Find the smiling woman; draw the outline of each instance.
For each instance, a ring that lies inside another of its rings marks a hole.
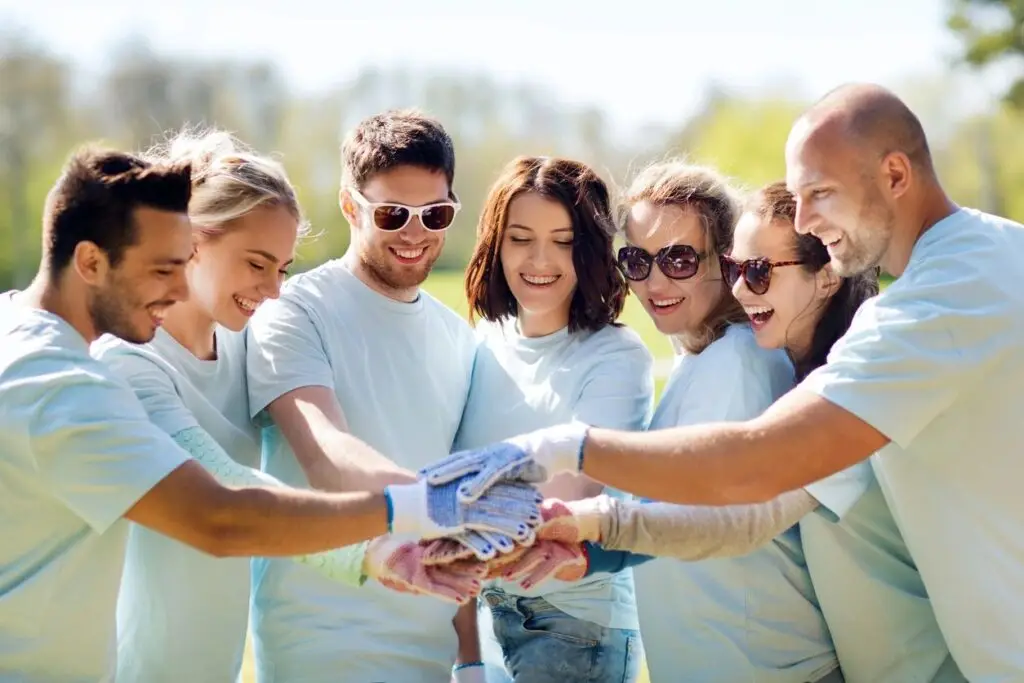
[[[618,324],[627,289],[613,258],[613,226],[608,188],[592,169],[573,160],[544,157],[521,157],[509,163],[490,191],[478,228],[478,242],[466,273],[466,292],[471,314],[484,318],[476,327],[480,340],[470,394],[454,448],[476,448],[517,434],[571,420],[624,429],[644,429],[650,414],[653,394],[652,357],[636,333]],[[484,661],[495,669],[506,668],[514,679],[542,683],[633,683],[638,675],[640,646],[630,572],[611,577],[600,576],[578,581],[536,580],[532,586],[496,581],[481,594],[489,607],[480,613]],[[604,487],[583,476],[558,477],[543,488],[545,494],[571,500],[600,493]],[[562,558],[566,565],[583,560],[578,549]],[[553,565],[549,577],[563,565]]]

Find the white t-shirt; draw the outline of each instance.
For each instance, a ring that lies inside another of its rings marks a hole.
[[[148,529],[132,525],[127,548],[125,569],[118,605],[118,683],[176,683],[181,681],[218,683],[235,680],[241,668],[248,622],[250,593],[250,558],[216,558]],[[92,352],[132,387],[152,421],[171,437],[199,426],[232,458],[249,467],[259,467],[260,447],[259,434],[249,418],[245,368],[244,335],[223,329],[216,330],[217,360],[200,360],[160,328],[151,344],[137,345],[106,336],[93,345]]]
[[[892,440],[872,457],[873,470],[923,580],[951,653],[969,680],[984,683],[1024,680],[1024,607],[1024,508],[1018,480],[1024,451],[1016,425],[1024,415],[1024,290],[1017,275],[1024,275],[1024,226],[970,209],[962,209],[931,227],[916,243],[904,275],[859,310],[848,333],[833,348],[827,364],[808,376],[801,385],[856,415]]]
[[[0,300],[0,529],[0,681],[27,683],[76,683],[112,680],[116,661],[116,606],[129,524],[121,517],[156,484],[188,459],[188,455],[151,422],[130,388],[102,363],[91,357],[85,339],[57,314],[14,305],[8,292]]]
[[[370,289],[337,260],[289,279],[279,299],[262,305],[248,325],[248,383],[251,411],[255,416],[281,395],[304,386],[326,386],[336,394],[352,434],[404,467],[416,470],[449,455],[468,395],[476,344],[470,325],[424,291],[413,304],[394,301]],[[286,559],[254,560],[253,629],[261,681],[448,683],[458,641],[451,622],[457,607],[432,597],[401,594],[371,583],[356,589],[330,581],[309,568]],[[266,472],[292,486],[308,486],[308,481],[280,431],[272,427],[264,432],[263,457]]]
[[[652,683],[757,681],[761,683],[805,683],[819,679],[839,664],[808,574],[796,525],[774,539],[772,543],[745,556],[689,562],[660,558],[634,568],[638,610],[645,652]],[[793,386],[794,372],[785,352],[758,347],[749,325],[736,324],[699,354],[680,355],[652,421],[651,430],[722,421],[738,421],[756,417]]]

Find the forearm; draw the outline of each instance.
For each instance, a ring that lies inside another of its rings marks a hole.
[[[686,506],[655,502],[647,503],[609,499],[609,512],[601,517],[601,545],[607,550],[626,550],[634,553],[692,561],[711,558],[741,556],[760,548],[814,510],[819,503],[802,488],[762,504],[714,507]]]
[[[783,396],[757,418],[743,422],[716,423],[637,433],[590,429],[583,448],[583,472],[601,482],[637,496],[667,502],[695,505],[725,505],[767,502],[788,491],[797,490],[860,462],[889,442],[886,436],[853,414],[799,386]]]
[[[330,491],[381,490],[389,484],[411,483],[415,481],[415,474],[399,466],[364,442],[348,433],[348,425],[333,393],[325,387],[306,387],[288,393],[268,405],[269,414],[288,443],[312,487]]]
[[[477,620],[477,601],[475,598],[459,608],[453,619],[453,627],[457,635],[458,643],[456,665],[473,663],[481,661],[481,652],[479,640]]]
[[[194,427],[173,435],[174,440],[223,484],[236,487],[265,485],[287,487],[283,482],[268,474],[245,466],[232,459],[209,434],[200,428]],[[361,585],[365,579],[362,569],[367,544],[363,542],[326,552],[293,557],[293,561],[311,566],[327,578],[354,586]]]
[[[207,520],[214,553],[221,556],[262,556],[271,557],[298,556],[342,548],[363,542],[388,533],[388,507],[383,492],[330,493],[278,488],[242,488],[225,490],[219,500],[213,503]]]

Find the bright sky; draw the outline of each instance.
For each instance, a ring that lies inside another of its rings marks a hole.
[[[441,66],[488,73],[513,81],[529,80],[545,84],[566,103],[599,103],[621,127],[632,128],[651,122],[678,121],[692,111],[711,82],[742,90],[799,85],[803,96],[815,96],[846,80],[870,80],[899,89],[911,79],[941,72],[956,47],[944,26],[946,0],[509,0],[499,4],[493,0],[183,0],[157,3],[143,0],[0,0],[0,22],[25,28],[86,67],[100,65],[111,45],[130,33],[146,36],[157,49],[271,57],[281,66],[295,87],[305,89],[342,82],[369,65]]]

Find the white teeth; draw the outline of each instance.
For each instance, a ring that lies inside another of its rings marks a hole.
[[[245,298],[235,295],[234,300],[240,307],[248,311],[255,311],[259,304],[259,302]]]
[[[415,259],[422,255],[425,250],[425,247],[417,249],[394,249],[395,253],[402,258],[409,259]]]
[[[745,311],[749,315],[754,315],[771,313],[774,309],[770,307],[765,307],[746,307]]]
[[[546,285],[555,282],[559,276],[534,276],[522,274],[524,280],[533,285]]]
[[[656,307],[665,307],[677,304],[683,300],[683,298],[673,298],[675,299],[652,300],[653,305]]]

